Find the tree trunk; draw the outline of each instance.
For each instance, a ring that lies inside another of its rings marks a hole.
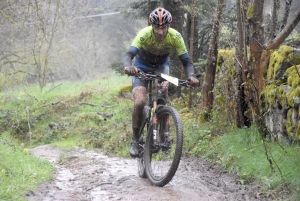
[[[225,0],[218,0],[218,3],[214,22],[212,36],[211,36],[209,49],[205,76],[203,85],[202,100],[202,108],[206,110],[205,116],[204,117],[207,122],[210,118],[209,115],[213,106],[214,97],[213,96],[213,92],[215,77],[217,61],[218,47],[218,42],[220,27],[220,22],[223,11],[225,7]]]
[[[236,125],[239,129],[246,125],[249,126],[249,123],[244,115],[245,111],[249,108],[244,104],[246,103],[245,98],[244,91],[243,82],[246,78],[245,71],[246,73],[247,65],[247,54],[246,41],[245,18],[246,18],[243,7],[240,0],[236,0],[237,12],[237,26],[238,35],[236,48],[235,55],[236,60],[235,65],[235,72],[233,84],[234,90],[233,104],[234,106],[234,113]]]
[[[260,76],[262,79],[262,81],[259,87],[259,92],[263,92],[262,91],[265,87],[266,83],[265,82],[265,75],[267,71],[269,59],[270,57],[270,50],[277,49],[282,43],[289,35],[300,21],[300,8],[299,8],[292,19],[289,24],[285,25],[283,30],[272,40],[268,41],[264,46],[264,50],[262,55],[261,56],[260,61],[260,65],[261,69]]]
[[[249,64],[250,70],[247,76],[245,83],[246,97],[250,107],[251,107],[253,120],[260,128],[263,128],[263,120],[261,117],[259,105],[259,96],[260,94],[259,87],[263,81],[262,77],[260,77],[261,72],[260,63],[260,59],[263,51],[264,37],[264,30],[262,25],[263,19],[263,14],[264,0],[255,0],[250,3],[248,10],[248,16],[250,28],[250,59]]]
[[[251,70],[245,85],[247,89],[246,93],[248,102],[251,107],[255,123],[259,126],[262,132],[264,127],[262,115],[259,106],[259,97],[261,93],[265,87],[265,78],[268,66],[270,55],[270,51],[279,47],[282,43],[288,36],[300,21],[300,7],[291,21],[284,28],[274,39],[265,42],[263,38],[264,34],[262,26],[263,19],[262,17],[264,1],[256,0],[251,0],[248,10],[253,8],[253,14],[249,19],[249,15],[248,17],[251,31],[250,38],[250,68]]]
[[[286,26],[285,25],[283,30],[272,40],[267,42],[264,46],[265,49],[275,49],[279,47],[282,43],[290,34],[294,29],[296,27],[300,20],[300,6],[299,8],[295,14],[294,15],[294,16]]]
[[[286,4],[285,7],[285,11],[283,16],[284,16],[281,24],[280,31],[283,30],[287,23],[288,17],[289,15],[292,2],[292,0],[285,0]]]
[[[190,33],[191,31],[190,42],[190,50],[189,52],[190,58],[193,62],[194,45],[194,30],[195,26],[194,28],[195,22],[195,0],[192,0],[192,6],[191,23],[191,28]],[[192,98],[191,89],[189,89],[188,92],[188,99],[189,97],[188,104],[188,108],[191,108],[192,104]]]

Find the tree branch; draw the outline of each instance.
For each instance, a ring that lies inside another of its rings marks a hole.
[[[288,25],[279,33],[275,39],[271,40],[264,45],[264,48],[268,50],[275,49],[279,47],[282,43],[289,35],[294,29],[299,22],[300,20],[300,8],[299,8],[294,16],[294,17]]]

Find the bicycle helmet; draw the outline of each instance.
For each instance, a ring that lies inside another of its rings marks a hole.
[[[172,19],[172,17],[169,11],[168,11],[163,8],[159,7],[151,12],[149,16],[149,21],[152,25],[157,27],[162,26],[164,27],[171,23]]]

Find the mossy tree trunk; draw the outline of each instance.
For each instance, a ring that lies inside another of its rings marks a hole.
[[[210,118],[210,115],[209,115],[212,109],[213,105],[214,98],[213,95],[213,90],[214,86],[216,69],[217,63],[218,45],[218,41],[220,29],[220,23],[223,11],[225,7],[225,0],[218,0],[218,3],[213,27],[213,31],[211,36],[207,62],[205,75],[202,92],[202,108],[206,111],[204,117],[207,122]]]
[[[242,81],[245,88],[245,94],[247,102],[251,108],[252,112],[252,116],[254,121],[261,129],[263,132],[264,124],[261,111],[259,106],[260,104],[260,95],[266,84],[265,79],[269,61],[270,55],[270,51],[278,48],[289,35],[299,22],[300,20],[300,7],[289,23],[284,26],[283,30],[279,33],[274,38],[267,41],[265,36],[264,29],[262,25],[264,20],[263,15],[264,1],[258,0],[248,0],[247,17],[249,24],[250,38],[249,36],[250,57],[248,66],[249,70],[246,75],[246,79]],[[273,22],[277,22],[274,19]]]
[[[294,29],[299,22],[300,20],[300,7],[288,24],[286,24],[279,34],[272,40],[269,41],[264,44],[264,50],[261,56],[260,61],[260,68],[262,69],[260,72],[260,77],[262,77],[262,81],[260,84],[259,89],[260,93],[265,87],[265,78],[264,80],[267,70],[268,66],[268,62],[271,54],[270,51],[278,48],[282,43],[290,34]]]

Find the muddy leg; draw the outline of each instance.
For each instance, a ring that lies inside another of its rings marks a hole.
[[[143,114],[143,109],[146,103],[146,88],[141,86],[137,86],[139,87],[135,87],[132,92],[133,94],[134,101],[134,105],[132,113],[132,122],[133,136],[132,140],[137,141],[138,139],[139,130],[141,126],[142,122],[142,116],[143,118],[142,112]]]

